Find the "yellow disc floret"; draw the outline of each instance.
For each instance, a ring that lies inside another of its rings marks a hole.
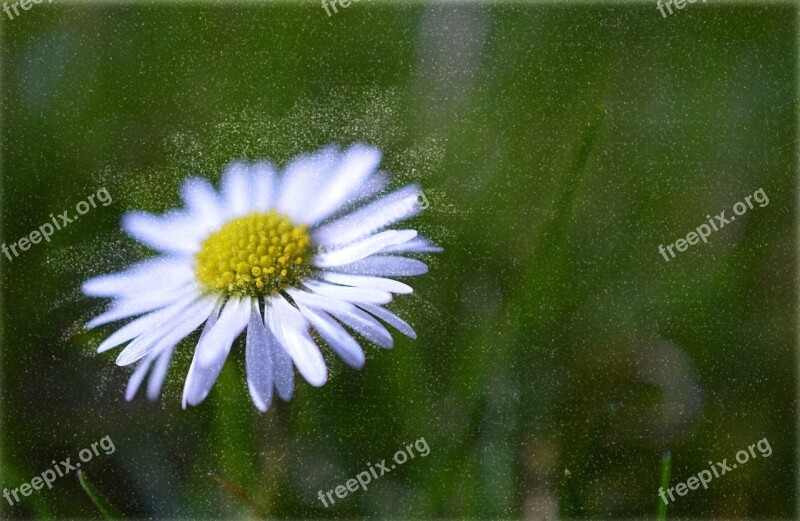
[[[289,218],[273,210],[268,213],[255,213],[230,221],[202,242],[201,249],[195,256],[196,262],[195,272],[198,281],[208,291],[230,296],[251,296],[255,297],[273,295],[284,289],[297,285],[309,272],[308,261],[311,251],[310,238],[305,225],[299,226],[292,223]]]

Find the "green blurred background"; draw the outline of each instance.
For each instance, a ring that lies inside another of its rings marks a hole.
[[[2,23],[2,240],[15,241],[104,186],[114,203],[99,207],[12,262],[2,258],[2,487],[14,488],[108,434],[117,450],[83,465],[92,483],[129,518],[252,517],[258,513],[210,477],[211,472],[240,487],[268,517],[653,518],[657,507],[661,454],[671,450],[673,485],[767,437],[773,456],[754,460],[669,505],[668,518],[797,518],[796,288],[797,13],[792,4],[717,5],[694,3],[664,20],[651,1],[638,5],[432,4],[364,1],[328,17],[320,4],[39,4]],[[227,161],[267,157],[282,164],[294,155],[334,141],[345,146],[359,140],[379,146],[396,185],[421,182],[431,207],[411,224],[445,247],[426,276],[411,280],[416,292],[392,304],[419,332],[417,342],[399,336],[391,353],[368,345],[366,368],[355,372],[326,353],[332,377],[322,389],[299,381],[294,399],[260,415],[250,402],[243,376],[243,344],[238,343],[210,397],[198,407],[182,412],[179,398],[194,343],[182,344],[160,401],[123,400],[129,369],[114,366],[115,353],[92,352],[113,327],[86,332],[82,326],[106,305],[79,293],[81,281],[123,267],[150,253],[122,234],[118,219],[127,210],[163,211],[179,203],[178,186],[193,173],[217,182]],[[4,518],[99,516],[73,476],[2,510]],[[327,509],[317,500],[317,490],[329,490],[423,436],[431,450]],[[761,187],[770,200],[667,264],[657,251]]]

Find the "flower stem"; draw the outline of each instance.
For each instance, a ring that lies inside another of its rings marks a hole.
[[[101,513],[105,519],[114,520],[123,519],[123,517],[94,487],[88,480],[87,476],[82,470],[78,470],[77,474],[80,484],[93,503]]]

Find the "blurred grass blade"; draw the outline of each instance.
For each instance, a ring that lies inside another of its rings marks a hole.
[[[571,211],[581,183],[584,179],[583,173],[606,113],[604,106],[598,106],[587,123],[581,135],[576,151],[566,175],[564,187],[559,203],[556,209],[559,213],[559,229]]]
[[[581,132],[575,152],[569,165],[562,177],[563,181],[562,186],[556,196],[556,202],[552,208],[553,219],[547,222],[541,229],[536,232],[538,236],[535,241],[540,246],[531,255],[537,257],[537,265],[542,265],[542,253],[555,252],[553,262],[557,265],[564,264],[563,256],[572,257],[569,253],[566,238],[572,233],[569,228],[574,227],[573,215],[582,187],[588,183],[588,175],[584,171],[606,115],[606,109],[602,106],[598,106],[589,118]],[[544,265],[542,269],[552,270]]]
[[[660,487],[665,490],[668,488],[671,468],[671,455],[669,449],[662,455],[661,470],[661,476]],[[659,496],[658,502],[657,521],[664,521],[666,518],[666,511],[667,505]]]
[[[587,124],[573,160],[569,173],[573,176],[577,176],[583,169],[588,159],[591,148],[595,140],[600,127],[601,122],[606,114],[606,110],[604,106],[598,106],[595,110]]]
[[[620,406],[614,401],[607,406],[590,431],[584,443],[576,448],[571,457],[567,459],[562,491],[559,500],[559,518],[564,519],[582,518],[586,517],[585,498],[580,492],[588,488],[587,479],[587,467],[593,456],[600,451],[604,440],[618,413]]]
[[[116,508],[115,508],[100,494],[88,480],[85,473],[81,470],[77,471],[78,478],[82,487],[99,511],[102,513],[104,518],[112,520],[123,519],[123,517]]]
[[[232,494],[240,499],[250,507],[261,518],[267,518],[265,510],[246,494],[241,488],[222,477],[210,471],[209,476],[211,477],[230,492]]]

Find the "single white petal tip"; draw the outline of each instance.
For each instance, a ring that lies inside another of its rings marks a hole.
[[[414,292],[411,286],[397,278],[425,274],[429,269],[421,260],[405,256],[442,252],[441,248],[415,230],[389,228],[422,212],[418,199],[421,189],[416,183],[387,193],[389,174],[378,170],[382,151],[360,142],[344,149],[330,145],[312,153],[298,155],[280,170],[268,161],[230,163],[224,170],[218,190],[204,178],[187,178],[180,191],[185,206],[157,215],[135,210],[122,216],[122,229],[132,238],[156,251],[156,256],[133,265],[122,272],[95,276],[80,286],[86,296],[112,299],[108,309],[86,323],[86,329],[128,320],[100,343],[98,353],[121,347],[115,362],[122,366],[135,364],[124,397],[130,402],[142,387],[148,401],[158,399],[173,355],[183,340],[202,328],[184,385],[181,401],[182,408],[199,405],[209,394],[238,338],[243,338],[246,386],[256,409],[265,413],[277,397],[288,402],[294,393],[295,369],[312,387],[326,384],[329,373],[323,354],[328,349],[353,369],[361,369],[366,359],[361,340],[389,350],[395,341],[387,326],[414,340],[417,335],[409,324],[385,307],[397,296]]]

